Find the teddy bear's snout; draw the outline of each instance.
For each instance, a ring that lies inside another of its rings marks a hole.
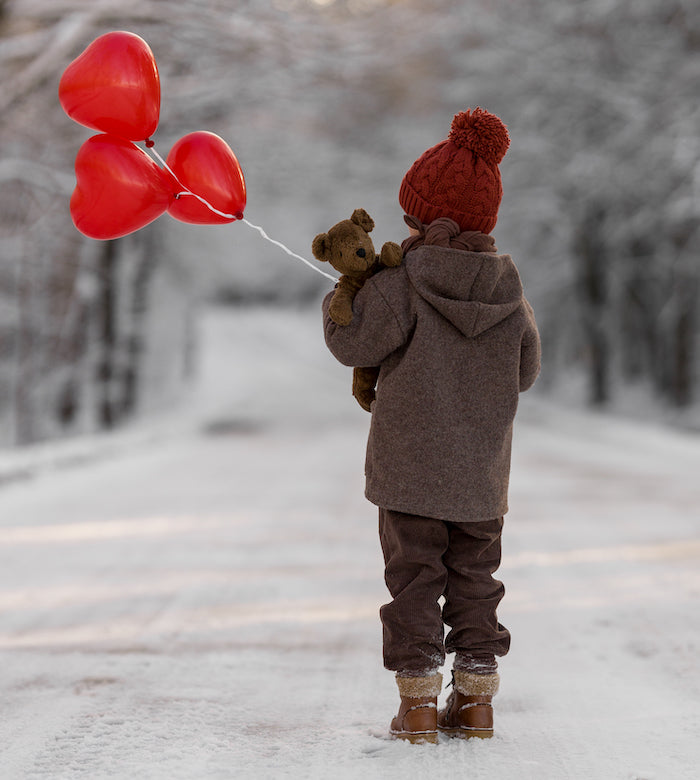
[[[366,256],[366,250],[363,248],[359,248],[358,250],[357,248],[356,254],[361,258],[365,258]]]

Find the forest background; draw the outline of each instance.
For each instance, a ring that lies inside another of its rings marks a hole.
[[[196,129],[216,132],[230,144],[242,165],[248,188],[247,218],[307,258],[313,236],[362,206],[376,219],[375,244],[406,236],[396,195],[401,178],[416,157],[446,136],[453,113],[478,104],[503,117],[514,141],[501,167],[505,193],[495,237],[499,249],[515,256],[543,336],[544,369],[536,390],[567,404],[592,404],[626,414],[655,415],[687,428],[700,429],[700,264],[698,256],[700,213],[700,5],[691,0],[474,0],[465,3],[446,0],[179,0],[0,0],[0,446],[11,446],[112,428],[182,400],[197,365],[197,315],[208,302],[290,308],[316,307],[329,284],[242,225],[188,226],[166,217],[123,239],[98,243],[74,229],[68,210],[75,154],[90,132],[67,119],[57,100],[58,79],[65,68],[97,35],[119,28],[138,33],[149,43],[159,67],[162,87],[161,123],[154,137],[163,157],[178,138]]]

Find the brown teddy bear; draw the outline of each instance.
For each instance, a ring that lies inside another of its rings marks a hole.
[[[350,219],[343,220],[335,225],[327,232],[316,236],[312,244],[312,253],[319,261],[328,262],[342,274],[330,303],[328,316],[339,325],[348,325],[352,320],[352,305],[355,296],[369,278],[385,267],[394,267],[402,264],[403,254],[401,247],[394,242],[386,242],[377,256],[369,233],[374,229],[374,221],[364,209],[356,209]],[[356,367],[353,371],[353,394],[361,406],[368,411],[376,396],[375,389],[379,369],[375,367]]]

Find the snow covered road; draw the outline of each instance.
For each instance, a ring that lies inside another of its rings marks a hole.
[[[525,401],[518,424],[501,575],[508,591],[499,616],[513,634],[512,652],[501,662],[502,690],[496,701],[496,737],[491,741],[418,746],[389,742],[384,736],[398,698],[392,677],[381,665],[379,606],[386,600],[374,508],[364,500],[362,470],[368,418],[349,396],[350,372],[334,363],[323,346],[319,314],[212,311],[204,321],[202,378],[194,408],[157,426],[79,445],[54,445],[22,461],[52,463],[31,479],[13,481],[0,488],[0,777],[5,778],[387,778],[460,777],[510,780],[579,778],[666,780],[697,778],[700,761],[700,437],[579,413],[567,413],[535,399]]]

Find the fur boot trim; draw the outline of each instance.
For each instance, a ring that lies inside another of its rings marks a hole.
[[[397,675],[396,679],[399,692],[401,697],[412,698],[427,698],[439,696],[442,686],[442,673],[437,673],[429,676],[419,677],[402,677]]]
[[[460,693],[466,696],[495,696],[498,691],[500,678],[498,674],[478,675],[458,670],[454,670],[454,685],[456,690]]]

